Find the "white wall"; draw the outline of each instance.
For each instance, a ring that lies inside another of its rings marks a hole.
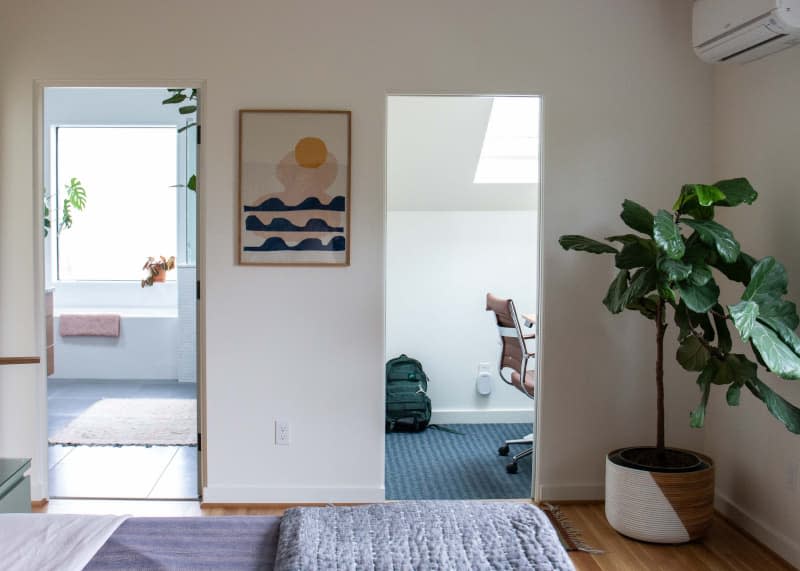
[[[6,0],[0,20],[0,354],[25,354],[37,351],[34,292],[33,101],[34,79],[118,80],[193,78],[207,80],[199,192],[205,192],[205,275],[201,275],[206,303],[207,501],[371,500],[383,498],[383,414],[384,133],[386,92],[537,93],[544,94],[543,264],[541,466],[538,480],[546,498],[600,496],[605,450],[652,439],[652,351],[640,342],[651,325],[637,316],[611,317],[600,303],[613,272],[607,260],[563,252],[555,242],[561,233],[581,232],[603,236],[620,231],[619,204],[627,195],[653,207],[667,204],[684,181],[710,179],[711,69],[697,60],[690,47],[690,0],[524,1],[489,3],[480,0],[303,2],[183,0],[79,0],[75,2]],[[352,109],[352,265],[347,268],[277,268],[236,266],[237,110],[243,108]],[[37,366],[0,372],[0,455],[34,455],[34,497],[42,494],[47,469],[40,424],[43,375]],[[699,435],[687,428],[687,413],[696,399],[694,381],[683,373],[670,387],[672,442],[677,445],[698,445]],[[274,417],[292,422],[292,446],[271,446]]]
[[[714,161],[716,178],[748,177],[760,195],[753,205],[724,211],[724,221],[733,231],[745,251],[758,258],[771,254],[784,264],[789,276],[789,298],[798,301],[800,289],[800,228],[797,223],[800,206],[800,162],[798,158],[798,136],[800,132],[800,49],[792,49],[744,66],[720,66],[715,68]],[[748,393],[743,393],[739,410],[726,407],[723,394],[717,394],[707,417],[706,449],[717,463],[717,507],[793,564],[800,567],[800,490],[797,483],[791,488],[791,473],[800,463],[800,437],[790,433],[770,415],[763,404]],[[800,406],[800,383],[782,380],[763,371],[759,377],[796,406]]]
[[[536,313],[537,211],[495,211],[447,212],[389,211],[387,220],[386,301],[387,359],[405,353],[421,361],[430,379],[429,392],[434,413],[433,422],[532,422],[533,402],[515,389],[504,384],[497,374],[499,355],[499,337],[493,315],[485,311],[486,292],[514,299],[519,311]],[[493,393],[483,397],[476,392],[475,383],[479,362],[490,363]]]

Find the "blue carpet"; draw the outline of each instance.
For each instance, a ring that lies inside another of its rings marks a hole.
[[[446,426],[464,434],[456,434],[431,428],[418,433],[386,433],[386,498],[392,500],[421,499],[490,499],[531,498],[531,456],[520,460],[518,474],[507,474],[505,467],[510,460],[510,456],[524,450],[524,445],[513,445],[509,457],[498,456],[497,450],[504,440],[520,438],[531,432],[531,424],[517,423],[513,424],[452,424]]]

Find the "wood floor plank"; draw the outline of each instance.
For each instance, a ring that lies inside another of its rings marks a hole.
[[[577,571],[798,571],[720,516],[716,516],[708,536],[703,540],[681,545],[663,545],[640,542],[624,537],[611,528],[606,520],[603,503],[561,504],[560,509],[574,527],[578,529],[587,544],[605,550],[603,554],[569,552]],[[81,500],[51,500],[48,504],[34,508],[35,513],[113,513],[143,516],[205,516],[228,515],[282,515],[288,505],[202,506],[196,501],[115,501]]]
[[[576,528],[580,530],[586,543],[605,550],[604,554],[590,556],[591,562],[583,554],[579,557],[573,555],[572,559],[578,571],[594,571],[599,568],[604,571],[710,571],[797,571],[793,567],[760,544],[719,516],[715,516],[714,523],[707,537],[703,540],[681,545],[663,545],[641,542],[626,538],[613,530],[606,520],[602,503],[590,504],[573,504],[560,506],[561,510]]]

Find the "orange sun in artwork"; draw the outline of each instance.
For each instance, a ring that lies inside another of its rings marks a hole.
[[[296,163],[305,168],[317,168],[324,164],[328,155],[328,151],[324,141],[316,137],[304,137],[297,142],[294,151]]]

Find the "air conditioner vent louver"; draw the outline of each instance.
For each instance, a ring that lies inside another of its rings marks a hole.
[[[720,62],[725,62],[730,60],[742,54],[749,52],[767,44],[775,41],[787,36],[786,34],[781,34],[765,40],[752,46],[750,46],[739,51],[729,55],[721,59]]]

